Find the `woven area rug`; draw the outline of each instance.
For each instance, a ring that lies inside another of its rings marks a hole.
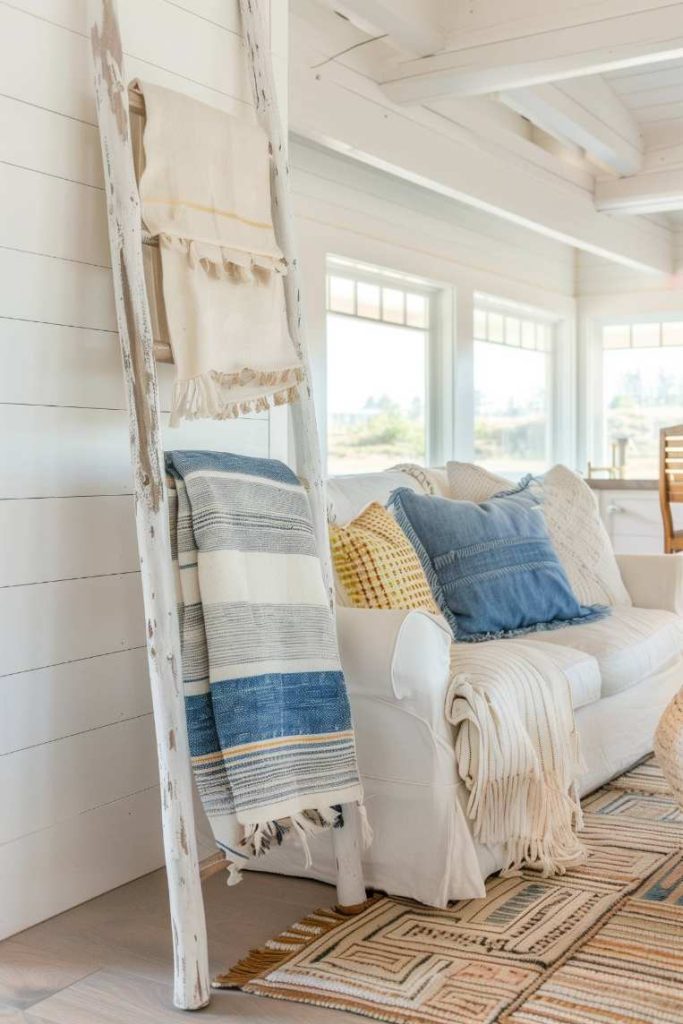
[[[512,878],[491,878],[485,899],[461,901],[442,911],[397,898],[375,897],[358,915],[345,916],[333,910],[316,911],[215,980],[213,984],[271,997],[350,1011],[397,1024],[683,1024],[683,817],[654,761],[650,759],[584,800],[585,829],[582,834],[590,850],[588,863],[564,876],[547,879],[531,871]]]

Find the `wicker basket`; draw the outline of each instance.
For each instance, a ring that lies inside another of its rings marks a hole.
[[[655,735],[654,746],[659,765],[668,781],[679,804],[683,809],[683,686],[666,708],[660,720]]]

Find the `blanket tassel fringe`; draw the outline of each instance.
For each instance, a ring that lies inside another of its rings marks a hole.
[[[266,854],[272,845],[281,845],[286,834],[291,831],[296,837],[304,852],[304,865],[306,869],[312,867],[312,861],[308,838],[330,828],[344,827],[342,813],[340,807],[325,807],[297,813],[281,820],[264,822],[252,825],[247,828],[241,844],[253,857]],[[367,816],[367,810],[363,804],[357,804],[361,830],[361,842],[364,849],[368,848],[372,841],[373,835]],[[237,885],[242,879],[241,865],[230,861],[226,865],[228,872],[227,886]]]
[[[246,368],[233,374],[214,371],[183,381],[176,381],[170,425],[175,427],[183,420],[206,419],[227,420],[243,415],[264,412],[273,407],[298,401],[300,394],[300,386],[303,380],[303,370],[299,367],[293,367],[278,371],[257,371]],[[234,388],[242,386],[262,387],[271,389],[271,393],[242,400],[234,400]]]
[[[552,775],[542,778],[534,776],[525,779],[511,778],[486,782],[478,792],[476,800],[471,799],[468,813],[472,820],[476,837],[482,844],[494,844],[504,841],[506,849],[506,863],[501,873],[506,876],[518,874],[522,868],[541,871],[544,877],[560,874],[586,861],[586,849],[575,831],[584,824],[578,795],[573,785],[568,793]]]

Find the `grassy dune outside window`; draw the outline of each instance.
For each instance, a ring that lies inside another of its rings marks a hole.
[[[475,398],[474,457],[477,462],[493,470],[513,475],[528,472],[541,472],[547,468],[551,458],[552,418],[553,326],[549,323],[502,309],[474,307],[474,390]]]
[[[330,263],[327,281],[327,464],[330,475],[378,471],[404,461],[426,464],[428,456],[428,377],[431,321],[433,317],[430,291],[402,278],[369,273],[367,277],[347,267]]]

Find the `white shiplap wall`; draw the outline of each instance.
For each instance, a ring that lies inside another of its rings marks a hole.
[[[0,4],[0,254],[0,425],[3,438],[3,470],[0,476],[0,535],[4,539],[0,575],[0,938],[162,864],[156,758],[144,646],[142,605],[133,517],[126,417],[112,294],[101,167],[90,72],[86,0],[15,0]],[[128,74],[177,88],[238,115],[253,117],[240,37],[237,0],[118,0]],[[269,420],[260,416],[225,424],[193,424],[167,434],[167,446],[221,448],[259,455],[269,453]],[[162,405],[168,411],[172,369],[161,367]],[[282,73],[286,54],[279,52],[276,65]]]
[[[574,295],[574,248],[502,219],[298,138],[291,146],[293,186],[300,238],[305,246],[309,234],[326,234],[332,246],[339,243],[339,233],[346,234],[345,249],[357,247],[359,259],[367,242],[382,244],[408,267],[412,260],[412,271],[444,281],[455,281],[464,273],[471,277],[480,276],[483,288],[487,280],[493,279],[500,293],[543,306]]]
[[[644,313],[650,307],[656,311],[658,300],[662,303],[660,312],[664,312],[676,304],[680,307],[683,297],[683,216],[678,212],[658,215],[662,220],[666,219],[672,230],[672,245],[674,273],[670,274],[649,273],[626,267],[592,254],[577,251],[577,297],[581,300],[590,300],[601,297],[614,297],[618,311],[624,302],[626,312],[630,312],[630,307],[642,304]]]

